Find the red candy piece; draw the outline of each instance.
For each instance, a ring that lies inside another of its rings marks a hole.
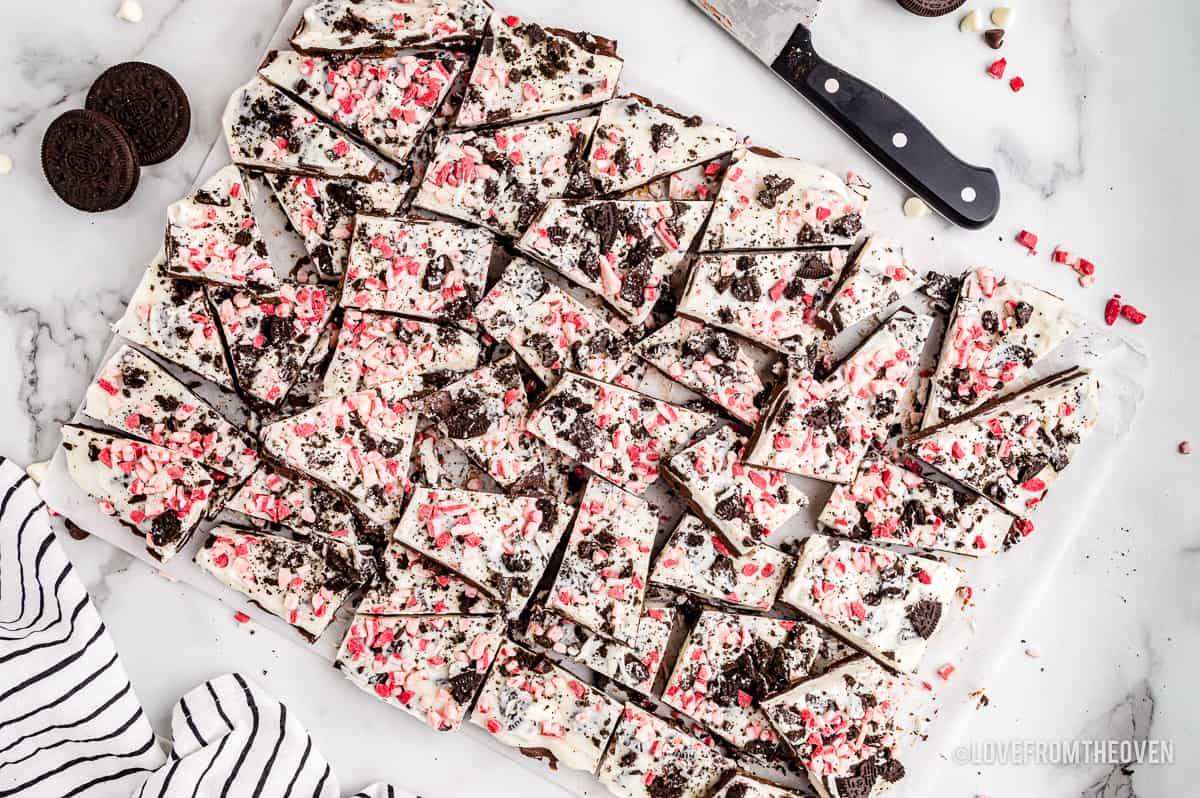
[[[1095,274],[1095,267],[1093,263],[1081,257],[1076,268],[1079,273],[1089,276]]]
[[[1038,236],[1035,234],[1026,230],[1022,230],[1018,235],[1016,240],[1021,244],[1030,250],[1030,254],[1035,254],[1038,241]]]
[[[990,65],[987,71],[989,75],[998,80],[1003,78],[1007,64],[1006,58],[1001,58]]]
[[[235,613],[234,617],[237,622],[243,624],[247,623],[252,619],[246,613],[239,611]]]
[[[1105,323],[1110,326],[1114,324],[1117,318],[1121,315],[1122,307],[1119,293],[1110,298],[1106,304],[1104,314]]]
[[[1124,305],[1121,309],[1122,316],[1136,325],[1141,325],[1146,319],[1146,314],[1137,309],[1132,305]]]
[[[1070,254],[1068,251],[1061,249],[1055,249],[1052,255],[1052,258],[1055,263],[1068,264],[1070,260]]]
[[[1010,81],[1010,87],[1013,92],[1016,93],[1022,90],[1025,86],[1025,82],[1019,75]]]

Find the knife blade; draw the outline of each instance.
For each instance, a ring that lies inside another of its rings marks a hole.
[[[943,217],[965,228],[979,229],[990,223],[999,211],[1000,193],[998,180],[993,170],[969,164],[954,155],[915,116],[887,94],[823,59],[814,49],[811,31],[818,19],[823,0],[691,0],[699,8],[846,133],[899,180]]]

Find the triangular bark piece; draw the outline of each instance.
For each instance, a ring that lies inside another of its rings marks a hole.
[[[902,246],[896,241],[871,236],[859,251],[846,272],[842,281],[819,315],[839,333],[900,301],[901,297],[917,290],[922,284],[915,271],[910,268]]]
[[[601,107],[596,133],[589,152],[588,163],[592,193],[603,195],[621,193],[673,173],[677,173],[732,151],[737,143],[737,135],[732,129],[706,122],[699,116],[685,116],[663,106],[659,106],[640,96],[630,95],[608,101]]]
[[[280,174],[268,178],[289,221],[303,240],[305,247],[322,279],[337,280],[344,274],[357,215],[392,216],[399,212],[409,188],[404,185],[380,181],[368,182],[347,178],[334,179]]]
[[[616,42],[587,33],[543,27],[515,16],[493,15],[455,125],[461,127],[473,127],[524,120],[561,113],[602,103],[614,96],[623,61],[616,54]]]
[[[252,211],[250,190],[236,166],[230,165],[218,171],[191,195],[169,206],[166,236],[166,270],[171,276],[202,279],[210,282],[258,291],[274,290],[280,282],[270,262],[266,245],[260,234]]]
[[[289,51],[270,51],[258,71],[260,76],[314,110],[321,117],[349,133],[388,160],[399,164],[407,160],[416,142],[438,111],[463,63],[462,56],[446,53],[384,57],[338,56],[325,57]]]
[[[330,288],[285,281],[274,294],[265,295],[243,290],[221,287],[210,287],[209,294],[221,324],[222,336],[228,349],[238,387],[246,396],[269,405],[278,405],[299,378],[335,307],[335,299]]]
[[[256,77],[233,92],[223,114],[222,123],[231,157],[235,164],[267,171],[330,177],[353,177],[366,180],[373,179],[377,172],[376,163],[368,153],[332,126],[320,119],[262,78]]]
[[[778,471],[757,468],[742,462],[747,441],[730,427],[724,427],[671,456],[664,473],[686,498],[691,508],[722,535],[732,550],[740,554],[748,554],[759,544],[780,542],[771,536],[808,504],[808,497],[789,482],[784,474]]]
[[[986,267],[966,271],[947,329],[941,353],[931,381],[931,388],[923,423],[923,429],[959,417],[977,408],[1022,378],[1039,360],[1066,340],[1079,327],[1063,300],[1028,283],[1007,278]]]
[[[746,462],[834,483],[850,483],[870,443],[885,439],[891,426],[899,420],[904,392],[911,389],[910,382],[932,325],[932,317],[900,311],[875,332],[822,383],[807,370],[796,370],[778,391],[749,448]]]
[[[454,731],[460,728],[503,640],[504,621],[501,616],[419,616],[387,617],[356,614],[337,654],[336,665],[350,681],[363,690],[422,721],[436,731]]]
[[[545,122],[501,128],[484,132],[452,132],[442,137],[426,170],[414,203],[415,207],[485,227],[503,235],[516,237],[523,233],[545,201],[565,195],[572,175],[581,163],[596,123],[595,117]]]
[[[571,518],[572,509],[549,498],[515,497],[461,490],[433,490],[418,487],[413,493],[412,498],[395,532],[396,539],[460,575],[503,605],[505,614],[515,619],[527,604]]]
[[[162,447],[73,425],[63,426],[63,447],[68,471],[78,486],[95,500],[101,513],[115,518],[145,540],[147,550],[156,560],[165,561],[176,555],[187,543],[208,509],[213,487],[212,477],[199,463]]]
[[[142,438],[233,477],[246,477],[259,463],[256,440],[232,425],[214,408],[148,357],[132,347],[122,346],[101,369],[96,379],[87,389],[82,413],[132,436]]]
[[[815,246],[846,246],[851,245],[862,227],[862,215],[870,195],[870,184],[851,172],[844,181],[828,170],[798,159],[781,157],[762,151],[739,149],[734,154],[719,191],[700,251],[784,249]]]
[[[709,204],[700,202],[599,200],[591,201],[550,200],[533,222],[516,246],[574,282],[600,295],[615,309],[636,325],[646,320],[659,296],[669,292],[669,279],[689,251],[693,238],[699,233],[707,217]]]
[[[316,640],[334,619],[335,613],[361,578],[361,572],[355,565],[356,553],[347,545],[326,540],[299,541],[222,525],[210,530],[209,537],[194,559],[196,565],[230,588],[244,595],[265,611],[284,619],[311,641]]]
[[[966,416],[926,430],[910,439],[909,448],[916,456],[963,485],[988,498],[1017,517],[1025,518],[1041,503],[1050,486],[1066,470],[1080,445],[1094,430],[1100,415],[1099,382],[1092,371],[1074,368],[1049,377],[1016,394],[989,402]]]
[[[113,331],[124,338],[218,385],[232,390],[234,385],[218,329],[202,283],[170,277],[163,269],[165,259],[161,254],[147,269],[124,314],[113,326]]]
[[[902,672],[915,672],[925,655],[929,640],[951,614],[955,594],[962,576],[956,567],[927,558],[815,533],[804,540],[792,575],[781,593],[781,601],[792,606],[889,667]]]
[[[299,50],[311,52],[364,52],[389,53],[395,50],[439,44],[453,45],[474,41],[482,37],[492,8],[488,0],[408,0],[400,5],[394,0],[318,0],[306,8],[299,24],[291,38],[291,43]]]
[[[417,414],[402,403],[385,398],[379,390],[370,390],[335,398],[288,419],[268,425],[262,431],[263,450],[295,471],[308,476],[345,496],[374,523],[385,524],[399,517],[404,498]]]

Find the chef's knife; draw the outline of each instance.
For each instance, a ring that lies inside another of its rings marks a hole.
[[[760,59],[938,213],[962,227],[978,229],[992,222],[999,208],[999,184],[992,169],[970,165],[953,155],[927,128],[895,100],[860,79],[825,61],[813,48],[811,31],[823,0],[691,0],[696,5]]]

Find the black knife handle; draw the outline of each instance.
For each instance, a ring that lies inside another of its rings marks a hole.
[[[821,58],[814,50],[810,30],[799,24],[787,44],[772,65],[772,69],[814,105],[910,189],[940,214],[960,226],[973,229],[983,228],[994,219],[999,209],[1000,193],[998,180],[991,169],[970,165],[955,156],[913,115],[888,95]]]

